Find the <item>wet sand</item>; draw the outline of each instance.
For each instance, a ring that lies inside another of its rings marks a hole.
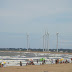
[[[46,64],[47,65],[31,65],[25,66],[19,67],[21,66],[16,66],[10,67],[0,68],[0,72],[72,72],[72,64],[54,64],[50,65]]]

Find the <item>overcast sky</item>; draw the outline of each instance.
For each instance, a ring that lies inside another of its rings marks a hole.
[[[15,48],[20,47],[25,48],[27,47],[26,42],[26,33],[29,33],[30,37],[30,47],[33,48],[42,48],[43,45],[42,40],[42,36],[45,32],[45,30],[49,32],[50,34],[50,46],[48,47],[52,48],[56,48],[56,32],[59,32],[59,48],[72,48],[72,0],[0,0],[0,48],[3,47],[17,47]]]

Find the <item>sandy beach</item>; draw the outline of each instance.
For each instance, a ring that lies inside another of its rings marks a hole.
[[[23,67],[18,66],[14,66],[2,68],[0,68],[0,72],[72,72],[72,64],[54,64],[50,65],[46,64],[47,65],[34,65],[22,66]]]

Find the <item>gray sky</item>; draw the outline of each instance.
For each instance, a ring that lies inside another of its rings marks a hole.
[[[45,32],[45,30],[49,32],[50,34],[50,48],[56,48],[56,32],[59,32],[59,48],[72,48],[72,0],[0,0],[0,48],[3,47],[24,47],[25,49],[26,45],[26,33],[29,33],[30,35],[30,47],[35,48],[42,48],[42,36]]]

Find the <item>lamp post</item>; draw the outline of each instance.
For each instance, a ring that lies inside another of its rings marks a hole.
[[[57,36],[57,53],[58,51],[58,33],[59,35],[58,31],[56,34]]]

